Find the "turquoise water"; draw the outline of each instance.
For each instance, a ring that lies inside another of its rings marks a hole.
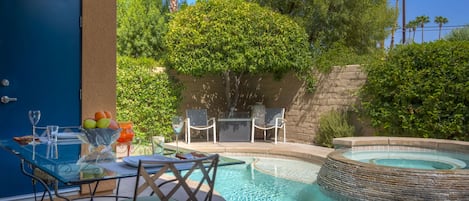
[[[350,159],[373,164],[386,166],[406,168],[431,170],[440,169],[468,169],[469,156],[464,154],[445,152],[432,150],[428,151],[424,150],[416,151],[385,150],[352,150],[344,153],[344,156]]]
[[[230,157],[246,161],[246,164],[235,165],[219,167],[217,171],[217,176],[215,186],[215,190],[221,194],[227,201],[326,201],[331,200],[320,191],[318,186],[315,182],[320,166],[310,163],[295,160],[260,157]]]

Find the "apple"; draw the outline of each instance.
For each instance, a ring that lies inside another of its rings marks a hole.
[[[108,128],[111,123],[111,119],[106,118],[103,118],[99,119],[96,123],[96,127],[99,128]]]
[[[119,125],[115,120],[111,119],[110,122],[109,128],[116,130],[119,129]]]
[[[85,119],[83,122],[83,128],[87,129],[91,129],[96,128],[97,124],[97,122],[93,119]]]

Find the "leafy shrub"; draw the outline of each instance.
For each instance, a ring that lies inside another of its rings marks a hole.
[[[371,119],[373,126],[380,129],[380,133],[384,135],[410,136],[417,137],[469,140],[467,133],[469,132],[469,52],[469,42],[458,42],[438,41],[433,43],[415,44],[400,46],[390,51],[387,58],[368,67],[368,79],[362,93],[362,103],[366,113]]]
[[[181,86],[173,81],[165,71],[161,71],[161,69],[156,68],[156,64],[153,59],[145,58],[118,57],[117,78],[117,121],[133,121],[136,138],[149,142],[150,136],[157,135],[164,135],[168,141],[174,137],[171,125],[171,117],[175,115],[181,99]]]
[[[353,136],[355,128],[347,122],[348,116],[346,112],[342,111],[332,111],[325,114],[320,117],[318,134],[315,141],[319,145],[329,147],[333,147],[332,143],[334,138],[343,137],[349,137]]]
[[[469,41],[469,25],[465,25],[464,27],[456,29],[454,29],[444,37],[445,40],[452,41]]]

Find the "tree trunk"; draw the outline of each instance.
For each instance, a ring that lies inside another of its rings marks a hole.
[[[410,34],[412,34],[412,30],[409,30],[408,34],[409,32],[408,39],[411,40],[412,39],[412,35]]]
[[[170,12],[173,13],[177,11],[178,9],[178,1],[176,0],[170,0]]]
[[[222,74],[224,74],[225,88],[225,95],[227,106],[227,111],[230,111],[231,106],[232,108],[231,95],[231,81],[230,72],[228,71],[226,71]]]
[[[424,41],[424,27],[422,24],[421,28],[422,34],[421,32],[422,35],[421,36],[422,40],[421,43],[425,42]]]
[[[396,19],[396,20],[392,28],[391,34],[392,34],[391,38],[390,47],[392,49],[394,45],[395,35],[395,34],[397,27],[398,21],[397,23],[398,19],[397,16]],[[396,16],[398,15],[398,8],[399,6],[398,7],[399,3],[398,2],[400,1],[396,0]]]
[[[240,93],[239,88],[240,90],[241,79],[244,73],[236,74],[230,71],[227,71],[223,73],[224,77],[225,85],[225,94],[227,106],[227,109],[229,113],[229,115],[231,115],[236,111],[236,107],[239,99]]]
[[[440,22],[439,26],[439,30],[438,39],[440,40],[441,39],[441,35],[442,25]]]

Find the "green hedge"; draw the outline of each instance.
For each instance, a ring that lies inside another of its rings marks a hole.
[[[151,136],[156,135],[164,135],[167,142],[174,138],[171,123],[171,117],[176,115],[178,106],[181,100],[181,92],[182,88],[180,84],[176,83],[165,71],[161,71],[161,68],[157,68],[154,60],[146,58],[142,58],[118,57],[117,78],[117,121],[132,121],[134,125],[135,138],[148,142]]]
[[[438,41],[438,42],[400,46],[390,51],[387,58],[368,67],[368,81],[363,90],[362,97],[365,111],[371,118],[372,124],[380,130],[379,134],[386,135],[406,136],[463,140],[468,140],[469,102],[469,42],[458,42]]]

